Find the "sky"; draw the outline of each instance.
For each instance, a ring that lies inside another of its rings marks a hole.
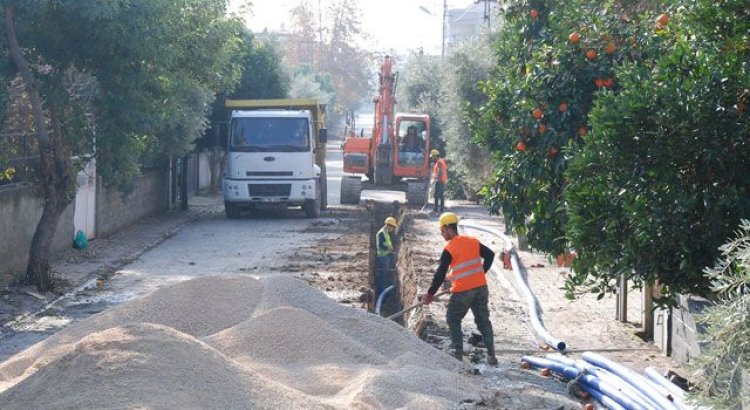
[[[402,53],[421,48],[428,54],[439,55],[441,51],[443,0],[358,0],[361,10],[362,29],[371,38],[365,46],[375,51],[386,51],[395,50]],[[251,15],[244,16],[251,30],[255,32],[260,32],[267,28],[270,31],[279,31],[283,27],[289,27],[289,11],[301,0],[252,0]],[[473,4],[475,0],[447,0],[448,8],[464,8]],[[311,7],[316,10],[319,1],[324,11],[331,0],[308,0]],[[233,5],[238,3],[242,0],[232,0]]]

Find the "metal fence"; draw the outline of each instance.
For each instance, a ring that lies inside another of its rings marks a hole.
[[[6,185],[14,183],[24,182],[32,180],[35,172],[39,164],[39,154],[37,141],[33,134],[25,133],[0,132],[0,185]]]

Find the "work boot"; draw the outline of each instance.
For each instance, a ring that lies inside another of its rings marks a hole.
[[[498,364],[498,360],[495,355],[487,355],[487,359],[486,361],[488,365],[496,365]]]
[[[463,352],[455,349],[450,349],[449,351],[449,355],[450,355],[459,361],[462,361],[463,359]]]

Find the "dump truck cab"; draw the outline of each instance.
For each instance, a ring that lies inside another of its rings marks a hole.
[[[227,139],[227,163],[223,185],[226,215],[230,218],[238,217],[242,210],[251,210],[262,204],[273,204],[281,206],[301,206],[308,217],[317,217],[326,206],[325,149],[327,134],[324,124],[323,109],[315,100],[284,100],[227,100],[226,106],[231,109]]]

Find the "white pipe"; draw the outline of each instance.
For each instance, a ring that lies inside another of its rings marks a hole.
[[[567,347],[565,342],[555,338],[547,331],[540,319],[541,314],[538,302],[525,277],[522,275],[516,253],[509,238],[497,229],[489,228],[481,225],[466,221],[462,221],[459,226],[466,227],[490,233],[506,242],[505,251],[510,253],[511,263],[515,278],[520,287],[525,295],[529,311],[529,316],[532,326],[539,337],[543,339],[546,344],[559,351],[565,351]]]

